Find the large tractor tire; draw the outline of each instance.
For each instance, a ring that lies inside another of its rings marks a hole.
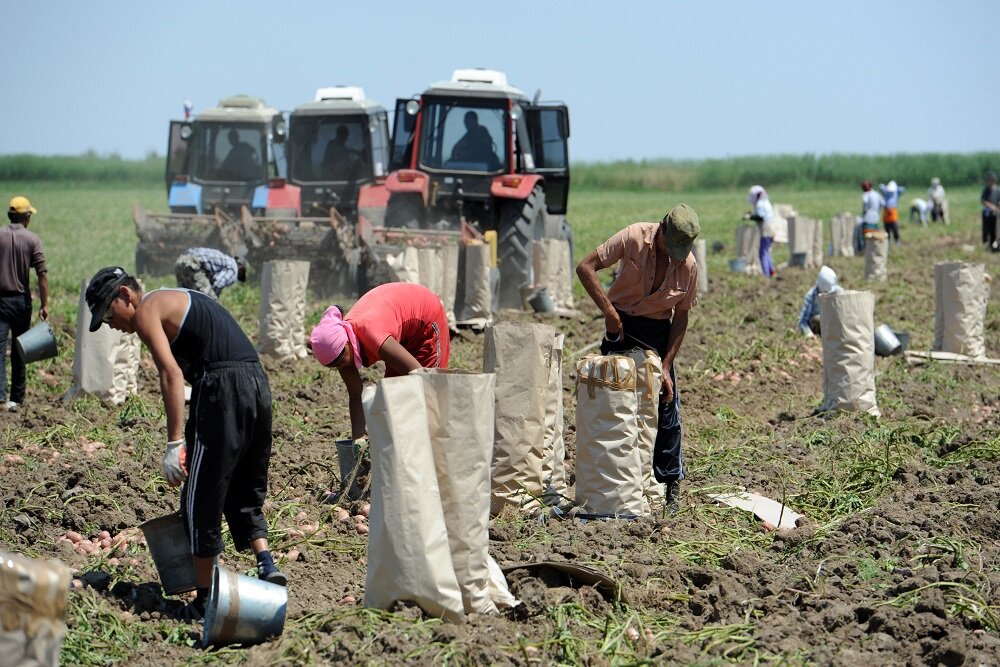
[[[544,226],[545,195],[541,186],[536,186],[525,200],[509,202],[502,208],[498,230],[500,285],[499,307],[504,308],[522,309],[523,305],[519,288],[530,284],[532,280],[533,247],[532,242],[542,237]]]
[[[426,212],[420,197],[416,195],[400,195],[392,198],[388,204],[385,217],[385,226],[391,228],[397,228],[418,229],[422,228]]]

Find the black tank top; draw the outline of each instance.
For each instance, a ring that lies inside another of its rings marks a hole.
[[[218,303],[202,293],[191,290],[176,290],[188,293],[189,306],[180,324],[177,334],[170,344],[170,348],[188,383],[192,384],[199,379],[207,365],[217,362],[258,362],[259,358],[254,346],[229,312]]]

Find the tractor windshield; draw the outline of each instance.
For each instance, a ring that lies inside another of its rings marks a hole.
[[[496,173],[505,169],[507,162],[507,115],[504,107],[493,107],[473,106],[462,100],[431,100],[424,103],[422,119],[420,165],[427,170],[459,171]]]
[[[196,124],[190,155],[193,161],[192,175],[203,181],[253,183],[266,181],[268,177],[266,161],[266,128],[258,124],[244,124],[204,122]]]
[[[369,120],[367,116],[348,117],[294,116],[291,120],[289,154],[289,177],[294,182],[343,182],[367,180],[372,174],[368,158],[371,153],[369,149]]]

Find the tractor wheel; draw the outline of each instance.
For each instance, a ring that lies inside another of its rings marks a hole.
[[[543,214],[545,207],[544,191],[540,186],[536,186],[525,200],[508,202],[501,212],[498,230],[498,246],[500,277],[500,293],[499,304],[501,308],[523,309],[520,288],[532,282],[532,241],[541,238],[544,223]]]
[[[400,228],[417,229],[422,228],[425,215],[425,210],[420,197],[412,195],[405,195],[392,198],[388,204],[385,217],[385,226],[391,228]]]

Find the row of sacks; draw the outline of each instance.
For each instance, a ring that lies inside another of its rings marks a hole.
[[[820,295],[821,338],[823,349],[823,400],[820,411],[837,410],[868,413],[879,417],[875,383],[875,344],[874,293],[866,291],[843,291]],[[935,302],[935,329],[933,349],[978,358],[985,356],[985,320],[991,280],[982,264],[962,262],[941,262],[934,266]]]

